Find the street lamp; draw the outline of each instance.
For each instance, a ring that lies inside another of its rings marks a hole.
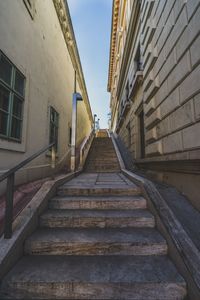
[[[101,129],[100,128],[100,122],[99,124],[100,120],[98,117],[97,126],[97,130]]]
[[[93,127],[95,133],[96,125],[95,127],[96,123],[96,119],[97,115],[95,113],[94,116],[94,120],[93,123],[94,121]]]
[[[77,101],[83,101],[83,99],[80,93],[74,92],[73,95],[72,112],[72,129],[71,146],[71,171],[75,172],[76,158],[76,138],[77,120]]]

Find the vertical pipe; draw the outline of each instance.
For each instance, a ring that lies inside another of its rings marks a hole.
[[[75,171],[75,165],[76,149],[76,127],[77,111],[77,106],[76,93],[73,94],[72,112],[72,132],[71,149],[71,171]]]
[[[75,172],[75,166],[76,160],[75,162],[76,154],[76,128],[77,110],[76,92],[77,87],[76,86],[76,69],[74,72],[74,90],[72,104],[72,127],[71,144],[71,171]]]
[[[14,187],[14,173],[12,173],[7,179],[7,183],[6,200],[5,216],[4,227],[4,238],[6,239],[10,239],[12,236],[12,230],[13,212],[13,205]]]
[[[74,78],[74,93],[76,93],[76,76],[77,78],[76,74],[76,70],[75,69]]]

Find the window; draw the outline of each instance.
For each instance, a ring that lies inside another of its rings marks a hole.
[[[69,144],[67,145],[71,146],[72,133],[72,129],[70,125],[69,128]]]
[[[25,78],[22,74],[7,58],[1,51],[0,54],[0,137],[5,139],[14,140],[21,143],[22,129],[23,111],[25,88]]]
[[[23,0],[24,3],[32,19],[34,19],[35,13],[35,0]]]
[[[59,115],[56,110],[52,107],[50,107],[50,133],[49,142],[50,144],[54,142],[55,142],[55,148],[57,152],[58,149],[58,135]]]
[[[126,102],[130,101],[129,100],[129,80],[126,85]]]
[[[136,72],[138,71],[142,71],[143,69],[143,65],[141,53],[141,47],[139,43],[139,45],[136,53],[135,60],[135,66]]]

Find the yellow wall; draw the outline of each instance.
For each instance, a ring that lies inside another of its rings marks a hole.
[[[70,149],[69,144],[69,126],[71,126],[72,104],[72,95],[74,87],[74,69],[72,63],[63,35],[53,2],[49,0],[35,1],[36,14],[33,20],[30,16],[27,9],[22,0],[15,1],[12,0],[0,1],[0,49],[25,76],[26,81],[23,124],[22,143],[16,143],[0,139],[0,174],[32,154],[49,144],[49,109],[52,105],[59,114],[59,135],[58,156],[57,161],[60,161]],[[19,173],[17,182],[29,180],[49,174],[49,169],[48,165],[50,161],[46,155],[42,155],[31,164],[35,168]],[[90,132],[91,126],[91,115],[87,112],[85,103],[82,102],[78,104],[78,119],[77,138],[78,144]],[[66,166],[66,158],[60,163]]]

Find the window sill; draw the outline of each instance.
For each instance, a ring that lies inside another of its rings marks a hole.
[[[0,137],[0,150],[5,150],[15,152],[24,152],[22,153],[26,152],[25,142],[23,140],[20,142],[19,142],[15,140],[7,139]]]

